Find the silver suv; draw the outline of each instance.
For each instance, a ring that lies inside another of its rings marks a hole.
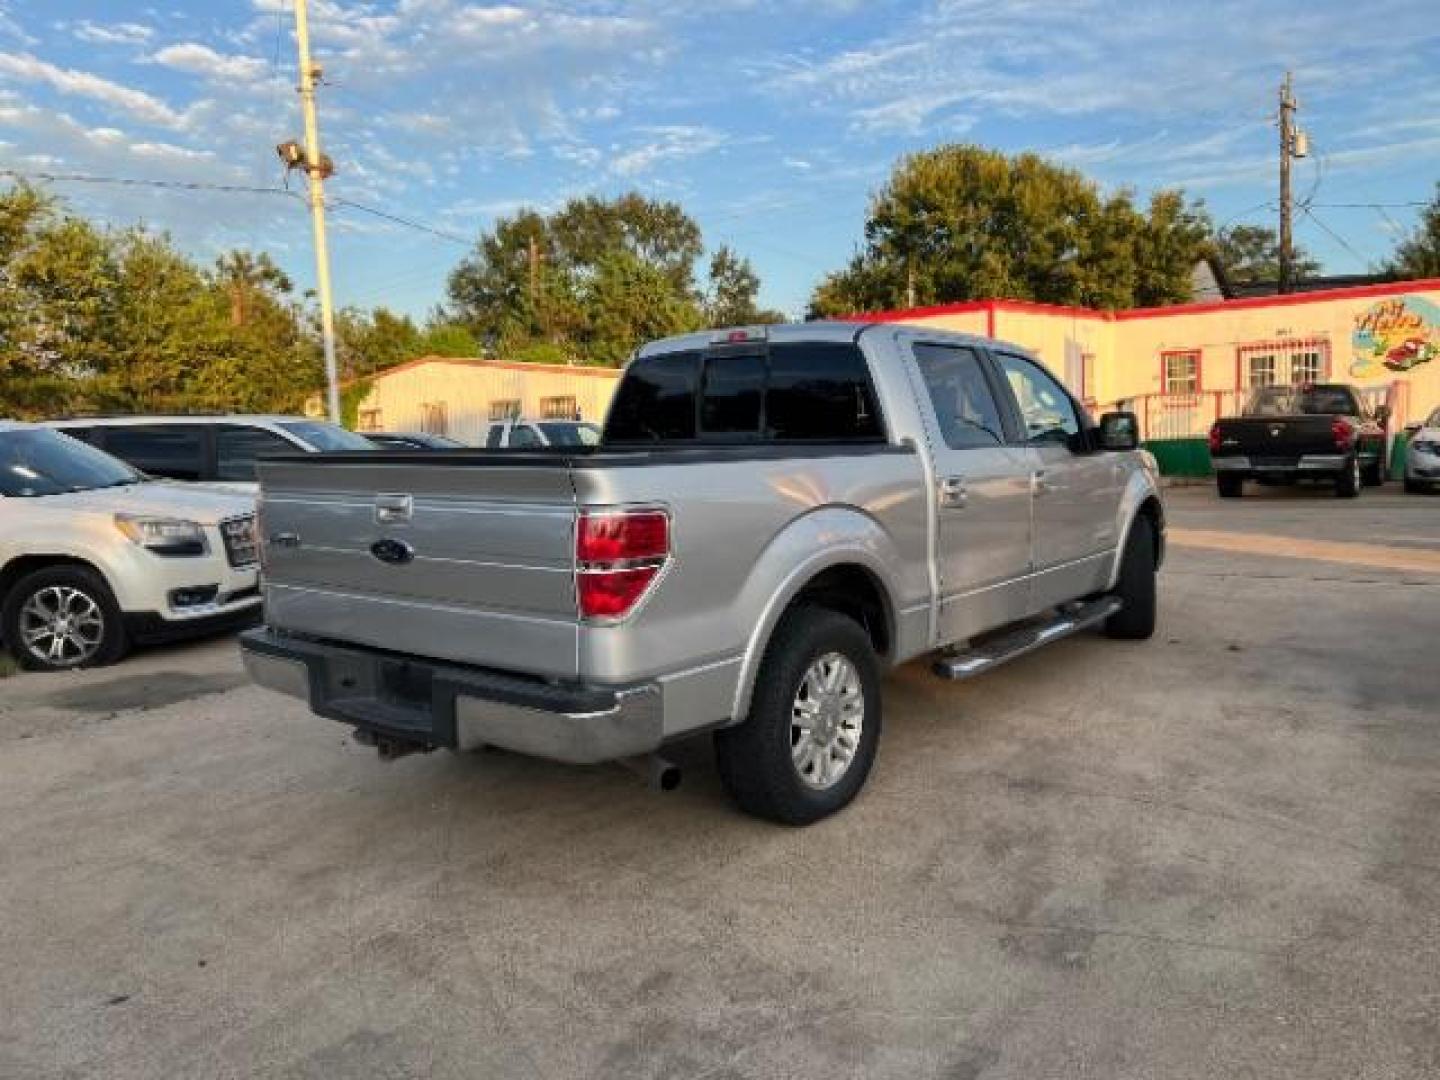
[[[256,459],[267,454],[375,449],[375,445],[362,436],[327,422],[303,417],[276,415],[203,415],[181,416],[150,415],[146,416],[102,417],[51,421],[48,425],[101,449],[153,477],[234,485],[237,490],[254,492]]]
[[[252,497],[150,479],[101,451],[43,426],[0,421],[0,640],[25,668],[59,670],[110,663],[120,658],[131,643],[164,640],[249,623],[259,614],[258,550]]]

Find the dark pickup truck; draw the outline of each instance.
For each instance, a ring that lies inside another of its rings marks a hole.
[[[1254,390],[1241,416],[1217,420],[1209,431],[1209,448],[1220,497],[1240,498],[1247,478],[1266,484],[1292,483],[1302,479],[1332,482],[1337,497],[1358,497],[1362,486],[1383,485],[1386,469],[1384,424],[1389,414],[1386,406],[1368,410],[1352,387],[1338,384],[1266,387]]]

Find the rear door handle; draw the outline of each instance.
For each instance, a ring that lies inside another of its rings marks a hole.
[[[939,501],[941,506],[953,508],[961,508],[966,505],[967,491],[964,476],[952,476],[941,479],[939,486]]]

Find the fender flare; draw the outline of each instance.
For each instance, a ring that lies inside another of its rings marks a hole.
[[[891,641],[895,640],[898,618],[896,603],[897,585],[881,553],[900,558],[887,534],[874,519],[853,509],[831,506],[818,508],[793,522],[773,539],[756,563],[756,570],[747,581],[746,588],[765,578],[767,558],[784,558],[778,554],[788,543],[802,543],[814,552],[784,572],[773,587],[761,585],[769,595],[756,618],[744,649],[731,712],[732,722],[739,723],[748,711],[758,671],[777,623],[796,598],[815,577],[825,571],[839,566],[857,566],[874,579],[882,603]],[[821,546],[800,536],[824,529],[826,542]],[[836,537],[834,526],[851,526],[844,537]]]
[[[1147,504],[1154,503],[1158,518],[1156,567],[1160,566],[1164,556],[1164,531],[1165,527],[1164,504],[1152,479],[1146,473],[1137,471],[1131,475],[1121,499],[1117,515],[1123,523],[1117,533],[1118,541],[1107,582],[1107,590],[1116,588],[1123,559],[1135,521]]]

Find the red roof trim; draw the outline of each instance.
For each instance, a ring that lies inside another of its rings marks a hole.
[[[1104,321],[1116,321],[1306,304],[1358,298],[1395,296],[1415,292],[1440,291],[1440,277],[1262,297],[1254,297],[1112,311],[1003,298],[969,301],[889,311],[856,314],[849,317],[855,320],[886,323],[950,315],[970,314],[983,311],[993,317],[995,311],[1053,314]]]
[[[1119,320],[1150,318],[1176,314],[1194,314],[1226,310],[1241,310],[1272,307],[1284,307],[1304,304],[1370,297],[1385,297],[1417,292],[1440,291],[1440,278],[1430,278],[1261,297],[1251,297],[1220,301],[1210,301],[1161,307],[1144,308],[1115,312],[1113,317]]]

